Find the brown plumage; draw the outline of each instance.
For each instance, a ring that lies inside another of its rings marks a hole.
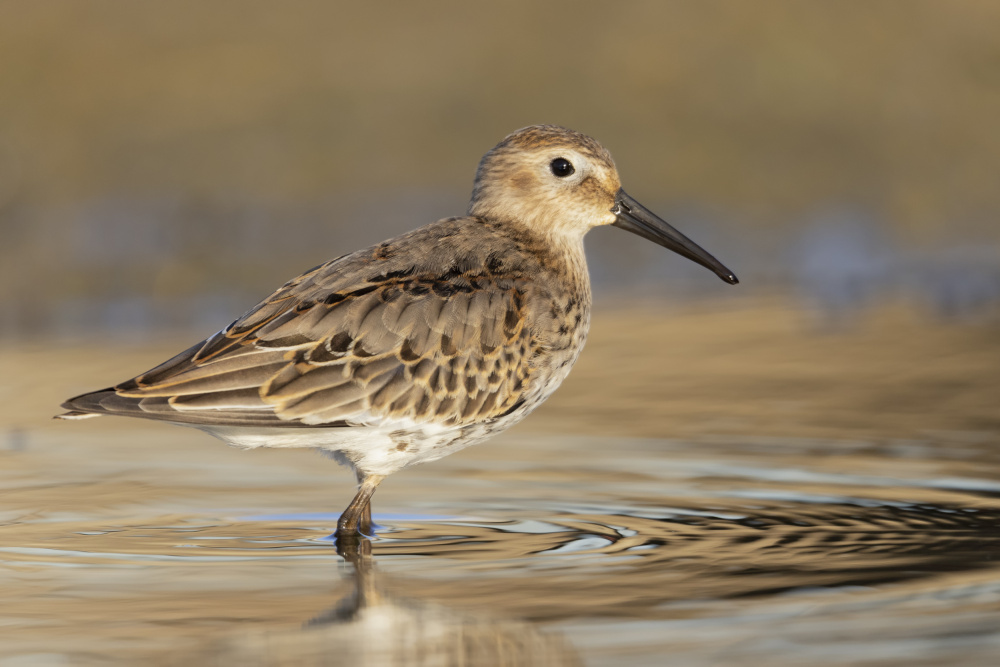
[[[369,497],[383,477],[407,465],[432,460],[479,441],[525,417],[563,381],[584,345],[590,317],[590,287],[581,239],[591,227],[611,223],[652,239],[714,270],[729,283],[736,279],[727,269],[623,193],[611,155],[593,139],[557,126],[532,126],[508,136],[484,157],[478,169],[468,216],[442,220],[380,244],[328,262],[287,283],[230,326],[142,375],[107,389],[75,397],[64,404],[67,419],[109,414],[149,418],[197,427],[238,446],[304,446],[321,448],[355,469],[362,487],[337,529],[341,536],[369,529]]]

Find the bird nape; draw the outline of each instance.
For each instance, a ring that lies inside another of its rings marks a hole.
[[[539,405],[564,381],[583,346],[590,323],[591,292],[583,245],[584,234],[595,226],[613,225],[642,236],[712,270],[727,283],[737,284],[735,275],[711,255],[624,192],[611,155],[591,137],[557,126],[537,125],[513,132],[486,154],[480,162],[467,215],[441,220],[371,247],[334,259],[288,282],[226,328],[149,371],[114,386],[67,400],[63,420],[108,415],[139,417],[195,427],[239,447],[307,447],[320,449],[355,471],[360,489],[338,522],[337,538],[345,540],[372,533],[370,499],[379,483],[391,473],[414,464],[431,461],[481,441],[521,420]]]

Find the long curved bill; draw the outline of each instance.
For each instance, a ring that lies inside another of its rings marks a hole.
[[[616,214],[617,218],[613,225],[631,232],[652,241],[681,255],[711,270],[724,281],[730,284],[735,284],[739,282],[734,273],[703,249],[639,203],[620,188],[615,198],[615,204],[611,211]]]

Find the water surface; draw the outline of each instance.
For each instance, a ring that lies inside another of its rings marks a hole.
[[[352,495],[348,474],[309,452],[237,452],[186,430],[130,425],[48,429],[3,452],[0,621],[0,665],[217,664],[804,665],[988,665],[1000,648],[1000,457],[990,436],[942,432],[924,439],[842,440],[726,436],[696,440],[504,435],[491,443],[390,478],[375,496],[375,520],[382,526],[367,558],[341,558],[331,537],[338,511]]]

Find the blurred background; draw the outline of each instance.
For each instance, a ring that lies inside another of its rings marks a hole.
[[[997,536],[1000,495],[1000,3],[990,0],[438,2],[0,0],[0,577],[0,664],[284,664],[305,651],[319,664],[386,646],[400,636],[406,655],[455,649],[442,664],[661,664],[668,654],[686,665],[992,665],[1000,647],[1000,579]],[[234,452],[200,433],[137,420],[50,421],[63,399],[132,377],[228,324],[286,280],[321,262],[466,209],[478,159],[509,132],[534,123],[557,123],[590,134],[611,150],[629,192],[735,270],[742,284],[732,288],[699,266],[618,229],[594,229],[586,241],[596,300],[588,346],[565,385],[526,421],[489,443],[389,478],[375,497],[376,556],[405,602],[375,595],[364,568],[354,572],[355,609],[338,599],[353,588],[327,536],[354,489],[348,472],[301,451]],[[354,631],[368,603],[396,610],[394,630]],[[523,652],[503,663],[455,657],[489,643]],[[413,652],[414,636],[440,645]]]
[[[206,334],[223,326],[286,279],[326,259],[465,209],[476,164],[483,153],[510,131],[534,123],[559,123],[595,136],[613,151],[628,191],[680,227],[735,269],[744,286],[730,290],[700,269],[617,230],[599,229],[587,240],[598,297],[620,293],[678,300],[745,299],[777,289],[838,322],[873,304],[905,300],[930,319],[995,319],[1000,296],[1000,41],[996,37],[1000,6],[990,0],[797,2],[637,1],[609,3],[291,2],[75,2],[3,2],[0,49],[0,336],[10,341],[44,336],[130,340],[178,329]]]
[[[732,417],[743,410],[781,433],[846,426],[827,404],[837,394],[858,422],[880,431],[899,412],[895,428],[992,428],[1000,424],[1000,219],[1000,6],[991,1],[851,0],[836,3],[687,1],[600,3],[464,3],[196,2],[3,2],[0,48],[0,334],[6,346],[5,420],[21,430],[40,423],[63,397],[128,378],[232,321],[283,282],[318,263],[465,209],[478,159],[507,133],[531,123],[559,123],[595,136],[614,153],[626,188],[733,268],[743,283],[731,288],[694,264],[617,228],[596,229],[586,239],[597,303],[590,346],[566,388],[542,411],[559,429],[587,427],[660,435],[689,426],[694,433],[753,426]]]

